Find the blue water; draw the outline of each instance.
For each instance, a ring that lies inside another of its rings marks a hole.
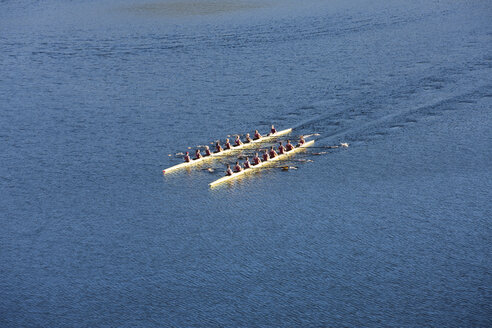
[[[0,1],[0,327],[492,327],[492,164],[492,4],[488,1],[257,1],[101,1]],[[227,159],[162,177],[161,170],[182,161],[175,154],[232,134],[267,130],[271,123],[280,129],[294,127],[293,136],[316,133],[316,147],[288,162],[299,169],[285,172],[273,168],[210,191],[208,184],[221,176]],[[322,148],[348,142],[349,148]]]

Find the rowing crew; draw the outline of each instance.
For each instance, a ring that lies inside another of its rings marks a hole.
[[[262,160],[256,152],[252,160],[253,162],[252,164],[249,160],[249,157],[246,157],[245,161],[242,167],[237,160],[232,170],[229,163],[227,164],[226,175],[229,176],[233,175],[233,173],[237,173],[242,171],[244,169],[248,169],[252,167],[261,163],[262,161],[265,162],[269,160],[294,149],[295,148],[288,139],[285,146],[283,146],[282,142],[279,142],[278,154],[272,145],[269,150],[265,149],[262,155]],[[297,148],[305,143],[303,136],[301,136]]]
[[[218,140],[215,145],[215,149],[214,153],[218,153],[224,150],[229,150],[233,148],[228,138],[227,138],[224,144],[223,148]],[[244,141],[244,143],[249,143],[255,140],[262,138],[262,135],[256,129],[252,140],[249,133],[246,134]],[[205,153],[203,156],[198,148],[195,152],[195,156],[193,160],[199,159],[205,156],[209,156],[212,154],[209,148],[209,146],[205,146]],[[243,145],[243,141],[241,141],[239,134],[235,139],[234,143],[234,147],[238,146]],[[185,162],[191,162],[192,160],[191,156],[190,156],[189,152],[186,152],[184,159]],[[278,133],[273,124],[269,135],[276,133]]]

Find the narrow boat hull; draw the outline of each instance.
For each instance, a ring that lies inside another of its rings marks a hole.
[[[257,170],[257,169],[261,167],[266,166],[277,161],[281,159],[285,159],[293,154],[301,151],[314,144],[315,140],[312,140],[307,142],[301,146],[294,149],[284,154],[278,156],[267,161],[261,162],[261,163],[251,167],[250,169],[246,169],[242,171],[235,173],[230,176],[225,176],[209,184],[210,187],[212,188],[225,182],[232,180],[249,172],[253,172]]]

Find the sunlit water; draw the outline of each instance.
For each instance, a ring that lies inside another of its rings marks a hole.
[[[230,1],[0,1],[0,220],[0,327],[490,327],[492,323],[491,163],[492,157],[492,7],[489,1],[460,2],[456,1]],[[317,132],[315,147],[285,163],[298,170],[268,169],[212,190],[207,185],[222,176],[225,163],[236,161],[232,157],[162,177],[161,170],[182,161],[171,155],[239,132],[267,131],[272,122],[280,129],[294,127],[293,137]],[[322,148],[348,142],[349,148]]]

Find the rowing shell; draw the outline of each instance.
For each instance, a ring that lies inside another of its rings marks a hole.
[[[258,143],[267,141],[276,138],[276,137],[290,133],[293,129],[289,128],[270,135],[264,136],[262,138],[254,140],[248,143],[244,143],[238,146],[234,146],[230,149],[227,149],[217,153],[215,152],[208,156],[203,156],[202,158],[193,160],[189,162],[184,162],[173,166],[163,170],[163,174],[165,174],[175,170],[193,165],[204,161],[208,159],[213,157],[226,155],[231,153],[237,150],[250,147]]]
[[[244,169],[239,172],[233,173],[233,175],[223,177],[209,184],[211,188],[216,186],[226,181],[228,181],[249,172],[254,171],[260,167],[265,166],[273,162],[287,157],[294,153],[298,152],[314,144],[315,140],[311,140],[296,148],[286,153],[270,159],[268,161],[264,161],[256,165],[255,165],[248,169]]]

